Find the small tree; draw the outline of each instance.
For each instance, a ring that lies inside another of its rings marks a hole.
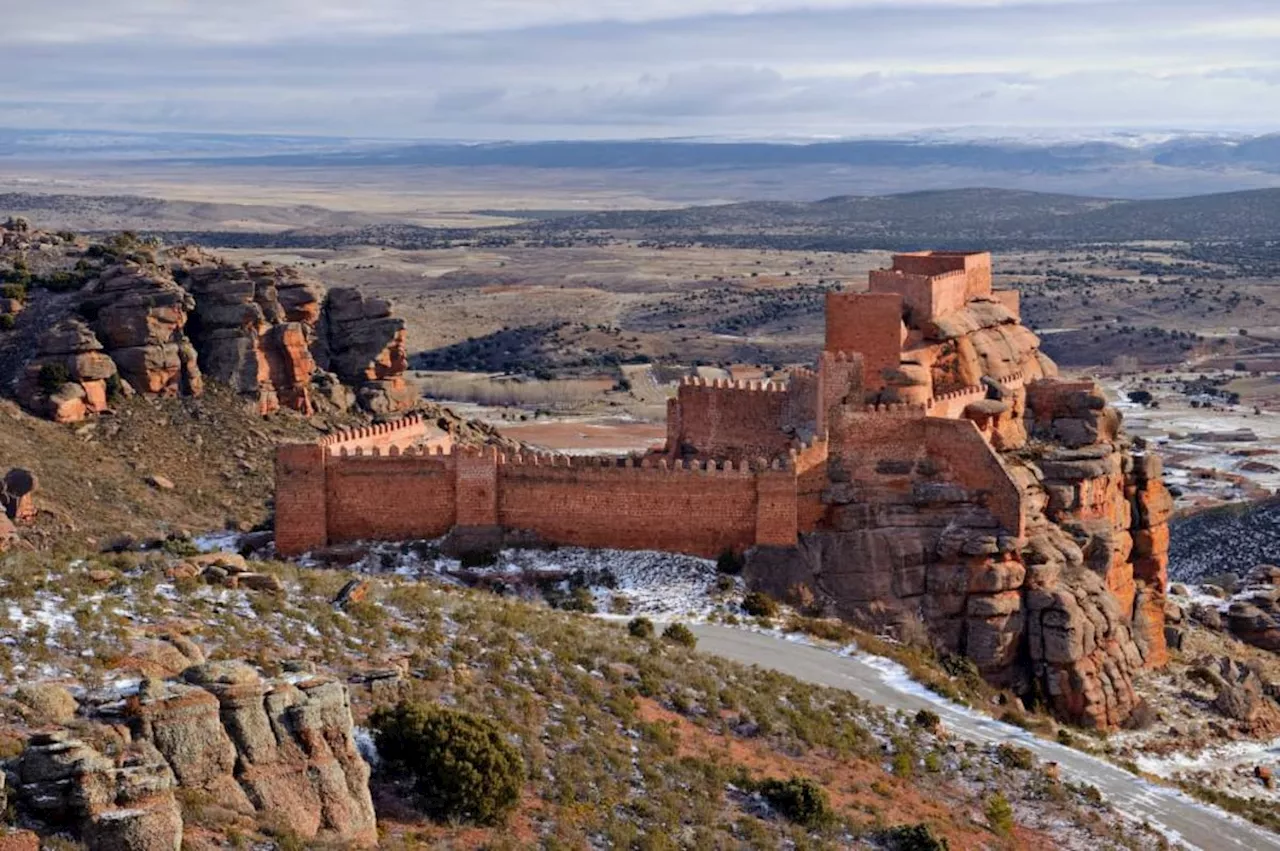
[[[826,791],[811,778],[793,777],[789,780],[769,779],[760,784],[760,792],[773,808],[789,820],[808,827],[818,827],[830,820],[832,813]]]
[[[662,638],[669,642],[690,648],[696,647],[697,640],[693,633],[686,625],[677,622],[671,624],[666,627],[662,634]]]
[[[902,825],[886,829],[879,836],[892,851],[949,851],[950,846],[947,838],[936,836],[927,824],[921,823],[913,825]]]
[[[641,639],[650,639],[654,637],[655,630],[653,623],[648,618],[642,617],[637,617],[628,622],[628,632],[633,637]]]
[[[921,708],[914,717],[914,721],[915,725],[921,728],[932,732],[937,730],[941,723],[941,718],[937,713],[925,708]]]
[[[717,569],[719,573],[734,576],[740,574],[744,566],[744,560],[740,555],[731,550],[725,550],[717,557]]]
[[[70,381],[70,375],[66,365],[59,363],[46,363],[40,367],[37,378],[40,388],[45,395],[52,395],[56,393],[66,384]]]
[[[1127,395],[1130,402],[1146,406],[1150,405],[1153,400],[1153,396],[1150,392],[1143,390],[1138,390],[1134,391],[1130,391]]]
[[[370,718],[377,746],[387,768],[396,773],[402,772],[414,778],[416,790],[422,798],[428,814],[437,819],[467,821],[485,825],[502,824],[518,802],[524,775],[524,766],[520,754],[506,739],[493,721],[473,714],[430,704],[402,702],[394,708],[380,707]]]
[[[596,613],[597,607],[594,596],[588,587],[580,586],[570,592],[567,599],[561,603],[560,608],[569,611],[581,612],[591,614]]]
[[[773,618],[779,614],[779,605],[772,597],[762,592],[754,591],[747,594],[742,601],[742,608],[746,613],[755,617]]]
[[[1002,793],[996,792],[987,800],[984,812],[991,830],[998,835],[1006,836],[1012,833],[1014,825],[1013,811],[1010,802]]]

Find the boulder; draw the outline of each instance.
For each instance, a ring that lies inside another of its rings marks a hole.
[[[1226,627],[1235,637],[1251,645],[1274,652],[1280,652],[1280,607],[1275,598],[1261,595],[1252,595],[1246,600],[1237,599],[1228,606],[1225,616]]]
[[[23,468],[12,468],[0,481],[0,508],[5,516],[17,524],[25,524],[33,522],[37,515],[35,497],[38,487],[38,481],[35,473]]]
[[[64,731],[36,734],[30,739],[17,766],[19,805],[50,825],[73,829],[91,851],[177,851],[181,848],[183,823],[174,794],[175,776],[156,748],[147,741],[130,742],[113,760]]]
[[[8,517],[4,514],[0,512],[0,553],[4,553],[14,547],[19,542],[19,536],[18,529]]]

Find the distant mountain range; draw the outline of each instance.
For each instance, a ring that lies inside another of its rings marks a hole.
[[[753,202],[668,210],[603,212],[543,219],[530,227],[543,232],[625,232],[651,238],[693,238],[725,244],[770,241],[777,247],[817,247],[800,244],[817,238],[827,247],[840,240],[845,248],[901,248],[932,245],[963,247],[999,246],[1013,243],[1160,240],[1280,240],[1280,188],[1151,200],[1125,200],[994,189],[968,189],[915,192],[873,197],[843,196],[812,202]]]
[[[608,141],[487,142],[381,140],[260,134],[126,133],[111,131],[44,131],[0,129],[0,166],[14,171],[44,165],[142,164],[157,168],[331,169],[355,172],[364,169],[447,169],[454,181],[472,179],[486,186],[501,184],[519,170],[543,184],[576,174],[589,174],[588,186],[642,193],[677,203],[759,199],[806,200],[839,191],[878,195],[915,190],[989,186],[1010,189],[1137,198],[1166,197],[1280,186],[1280,135],[1238,136],[1193,134],[1117,135],[1096,139],[1038,138],[1031,132],[1020,138],[966,138],[954,132],[924,133],[911,137],[802,142],[774,141],[718,141],[695,139]]]
[[[71,157],[187,158],[205,161],[286,165],[336,165],[507,166],[533,168],[654,169],[687,168],[757,168],[820,165],[895,167],[941,166],[1005,170],[1016,169],[1056,172],[1142,163],[1177,168],[1236,167],[1280,173],[1280,134],[1245,137],[1187,135],[1146,142],[1100,140],[1020,141],[1012,139],[956,139],[950,134],[939,138],[857,139],[808,143],[688,140],[501,142],[471,143],[452,141],[421,142],[264,134],[250,135],[162,132],[29,130],[0,128],[0,157]]]
[[[914,192],[880,196],[839,196],[813,202],[750,202],[666,209],[579,213],[551,210],[478,210],[474,212],[524,220],[518,224],[493,227],[426,227],[397,221],[392,213],[378,215],[330,210],[306,205],[281,206],[206,203],[139,197],[0,193],[0,217],[20,214],[46,226],[86,230],[137,229],[175,240],[189,239],[214,245],[256,247],[332,247],[365,243],[405,248],[435,248],[453,244],[500,245],[523,241],[551,244],[600,241],[618,237],[671,244],[678,243],[801,250],[911,249],[932,247],[1009,249],[1023,247],[1160,240],[1194,242],[1211,252],[1213,243],[1231,243],[1236,261],[1273,268],[1280,262],[1280,188],[1151,200],[1127,200],[996,189],[965,189]]]

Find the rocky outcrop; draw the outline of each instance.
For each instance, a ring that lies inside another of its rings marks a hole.
[[[27,365],[17,385],[18,398],[26,407],[60,423],[80,422],[89,414],[105,411],[109,403],[110,388],[119,386],[117,366],[91,328],[78,318],[67,318],[55,324],[40,335],[36,355]]]
[[[1048,378],[1009,388],[985,372],[990,363],[1052,371],[1019,335],[1007,330],[999,339],[1018,342],[979,359],[981,376],[1002,388],[976,407],[970,401],[956,414],[973,421],[997,455],[989,463],[1000,465],[1021,498],[1022,534],[1000,520],[991,492],[967,473],[968,455],[988,450],[912,438],[912,420],[879,417],[845,406],[830,419],[831,445],[842,449],[827,461],[830,484],[821,495],[824,519],[793,553],[753,553],[746,567],[748,581],[778,594],[805,585],[843,617],[875,627],[921,621],[941,652],[969,656],[987,680],[1049,705],[1060,717],[1094,728],[1117,728],[1138,705],[1132,678],[1145,665],[1160,665],[1166,658],[1163,612],[1170,498],[1162,485],[1158,459],[1135,450],[1119,434],[1119,417],[1094,385]]]
[[[180,680],[145,679],[133,698],[89,708],[90,715],[125,740],[119,758],[111,759],[65,732],[36,735],[29,744],[19,766],[21,804],[28,814],[52,825],[75,828],[91,848],[136,851],[180,847],[183,825],[173,797],[176,790],[207,794],[230,811],[287,828],[306,841],[342,843],[363,848],[377,843],[376,821],[368,786],[369,768],[356,750],[347,687],[331,678],[310,675],[293,680],[264,681],[254,669],[241,663],[207,663],[187,669]]]
[[[136,392],[160,396],[200,395],[205,377],[227,384],[250,401],[261,415],[284,407],[308,415],[319,411],[345,411],[357,405],[371,414],[389,414],[410,409],[417,399],[403,378],[407,365],[404,322],[393,316],[389,303],[340,287],[326,297],[322,284],[295,268],[267,263],[235,265],[198,248],[184,247],[158,253],[155,246],[119,237],[89,248],[74,274],[88,281],[76,299],[64,299],[75,311],[29,329],[36,348],[15,380],[18,400],[30,411],[62,423],[73,423],[106,410],[115,394]],[[7,242],[1,248],[20,250],[41,235],[36,230],[0,230]],[[105,258],[106,266],[98,272],[87,258]],[[1,312],[11,316],[18,308],[6,302]],[[67,257],[80,256],[81,248],[72,244]],[[51,237],[50,246],[63,246],[61,238]]]
[[[23,468],[15,468],[8,471],[0,481],[0,509],[5,517],[17,524],[25,524],[33,522],[37,515],[35,496],[38,486],[38,481],[34,473]]]
[[[172,772],[156,748],[147,741],[130,742],[112,759],[65,731],[37,733],[29,742],[18,765],[19,801],[27,812],[53,826],[75,830],[91,851],[177,851],[182,845],[182,819],[174,796],[175,780]]]
[[[415,397],[402,378],[408,364],[404,320],[392,316],[389,303],[381,299],[366,297],[357,290],[349,288],[335,288],[330,290],[324,304],[315,350],[317,361],[322,369],[332,371],[345,384],[354,387],[361,407],[373,413],[382,414],[405,410],[412,406]]]
[[[1259,565],[1251,570],[1240,592],[1234,595],[1222,615],[1227,629],[1238,639],[1254,646],[1274,652],[1280,652],[1280,568],[1269,565]]]
[[[271,265],[234,266],[204,253],[187,251],[174,264],[175,275],[195,298],[192,330],[206,375],[228,384],[242,394],[255,399],[259,412],[268,414],[282,405],[309,415],[313,410],[310,387],[315,365],[310,349],[313,329],[319,318],[322,289],[318,282],[304,277],[295,270]]]
[[[154,265],[127,261],[108,268],[82,292],[80,311],[87,318],[107,354],[116,365],[122,379],[138,392],[158,396],[199,395],[203,387],[196,351],[185,330],[188,317],[195,305],[192,296],[176,283],[168,270]]]
[[[1214,689],[1213,708],[1224,717],[1240,723],[1251,736],[1274,736],[1280,729],[1280,707],[1267,696],[1268,688],[1257,670],[1240,664],[1226,656],[1215,660],[1209,658],[1189,671],[1190,677]]]

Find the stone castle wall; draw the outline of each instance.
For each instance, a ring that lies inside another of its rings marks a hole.
[[[765,465],[758,463],[506,454],[497,451],[399,445],[420,426],[411,422],[402,428],[374,426],[375,434],[341,435],[323,444],[280,446],[276,462],[276,547],[281,554],[294,555],[338,542],[439,537],[454,529],[501,529],[530,534],[546,544],[665,550],[713,557],[727,550],[742,551],[756,545],[794,546],[803,521],[811,528],[819,518],[814,473],[821,474],[827,451],[825,442],[813,442]],[[809,482],[804,511],[800,507],[800,477]],[[382,445],[360,445],[372,439]]]
[[[903,297],[896,293],[828,293],[826,299],[826,333],[825,353],[857,353],[861,355],[863,367],[862,380],[869,391],[883,387],[883,371],[898,366],[906,333],[903,323]]]
[[[792,441],[778,426],[797,417],[804,417],[806,407],[812,422],[817,390],[816,382],[788,385],[766,382],[708,381],[694,378],[683,381],[668,406],[668,447],[678,454],[681,447],[690,447],[690,453],[715,458],[721,457],[772,458],[787,452]]]

